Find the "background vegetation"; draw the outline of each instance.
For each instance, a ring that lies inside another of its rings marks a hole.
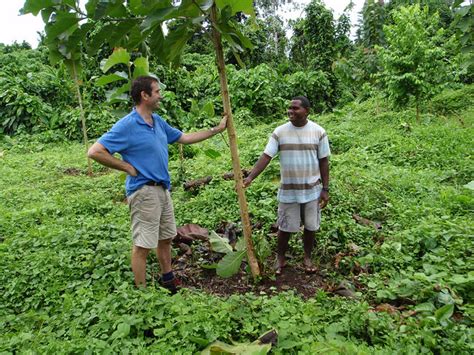
[[[83,151],[78,142],[82,136],[79,110],[73,85],[63,65],[49,65],[47,46],[32,49],[26,44],[0,45],[0,245],[2,302],[0,308],[0,351],[58,352],[114,351],[196,352],[213,340],[251,341],[270,328],[277,328],[281,339],[274,351],[351,353],[472,352],[473,232],[472,152],[474,92],[472,85],[472,7],[444,1],[366,1],[355,41],[348,39],[350,25],[346,14],[336,19],[320,0],[310,2],[302,19],[292,23],[293,37],[286,39],[283,21],[274,14],[273,2],[257,1],[259,17],[255,24],[245,17],[237,18],[256,47],[240,54],[240,64],[230,51],[226,55],[231,97],[238,126],[240,151],[243,167],[250,167],[257,159],[274,127],[285,122],[284,114],[289,98],[303,93],[314,103],[313,119],[327,129],[333,153],[331,160],[331,203],[326,211],[314,258],[330,283],[346,282],[357,294],[355,301],[336,297],[322,291],[306,302],[291,292],[275,296],[247,294],[224,299],[188,289],[173,298],[158,289],[134,290],[129,265],[129,224],[121,174],[94,165],[95,177],[87,177]],[[197,223],[212,230],[222,221],[238,222],[240,216],[232,183],[218,178],[231,167],[226,144],[218,138],[185,149],[184,174],[177,147],[172,147],[170,166],[175,188],[173,194],[178,224]],[[203,39],[206,33],[198,33],[189,41],[179,66],[162,65],[154,56],[148,56],[150,68],[167,85],[160,113],[172,124],[187,131],[215,125],[222,108],[212,49]],[[100,62],[112,53],[105,44],[99,57],[81,53],[83,68],[81,86],[89,136],[96,139],[131,107],[128,103],[105,104],[114,85],[95,85],[102,72]],[[275,218],[278,165],[274,162],[247,192],[253,222],[263,222],[263,233],[253,236],[260,255],[275,249],[275,240],[266,236]],[[207,175],[217,177],[195,195],[181,189],[181,181]],[[382,224],[381,231],[354,222],[354,214]],[[301,255],[302,244],[296,238],[291,247],[295,255]],[[209,164],[209,149],[221,152],[221,157]],[[131,53],[132,60],[148,54],[137,50]],[[382,310],[376,306],[389,304],[395,308]]]

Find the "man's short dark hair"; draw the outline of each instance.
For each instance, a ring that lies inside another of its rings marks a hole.
[[[311,105],[310,102],[307,97],[303,96],[297,96],[292,99],[293,100],[297,100],[301,102],[301,106],[307,109],[310,109]]]
[[[149,76],[140,76],[138,77],[132,81],[130,94],[135,104],[139,104],[141,101],[141,92],[143,91],[149,95],[151,96],[152,92],[152,88],[151,86],[153,82],[159,83],[157,82],[159,82],[156,78]]]

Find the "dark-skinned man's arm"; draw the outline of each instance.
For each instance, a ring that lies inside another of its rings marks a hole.
[[[320,170],[323,189],[321,192],[320,199],[320,209],[325,208],[329,200],[329,161],[328,157],[324,157],[326,158],[319,159],[319,166]]]
[[[248,187],[257,176],[259,176],[262,171],[267,167],[270,162],[272,158],[268,155],[264,153],[263,153],[258,160],[252,169],[248,177],[244,179],[243,183],[244,187]]]

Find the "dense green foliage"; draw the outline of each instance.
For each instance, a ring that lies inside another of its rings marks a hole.
[[[170,297],[152,285],[146,290],[133,290],[129,259],[129,224],[121,174],[95,166],[96,176],[88,178],[81,148],[77,143],[50,144],[51,136],[45,133],[33,136],[3,137],[0,149],[0,234],[1,280],[3,300],[0,310],[0,351],[77,352],[91,351],[134,352],[195,352],[212,340],[252,341],[265,331],[275,327],[280,336],[275,352],[392,353],[425,352],[469,353],[473,351],[472,330],[474,276],[472,272],[473,190],[464,186],[471,181],[474,173],[470,160],[474,118],[471,103],[455,106],[456,115],[424,114],[417,123],[414,111],[394,112],[367,102],[361,105],[352,104],[329,115],[313,117],[328,130],[333,153],[331,160],[332,200],[324,215],[314,260],[327,272],[327,281],[336,283],[343,279],[358,286],[359,299],[350,301],[321,292],[305,302],[290,292],[271,297],[266,295],[235,295],[225,299],[191,290]],[[232,182],[218,178],[231,167],[225,143],[216,137],[193,147],[184,165],[187,180],[212,174],[213,182],[196,193],[185,192],[176,180],[180,167],[177,149],[172,146],[170,167],[175,186],[173,194],[178,225],[193,222],[214,229],[222,220],[238,222],[239,214]],[[253,221],[263,221],[264,233],[254,235],[274,248],[275,240],[264,235],[275,218],[278,163],[274,161],[247,191]],[[256,160],[273,128],[286,121],[282,119],[248,129],[245,123],[238,125],[243,165],[249,166]],[[467,87],[462,91],[444,93],[433,102],[457,102],[461,96],[473,100],[472,88]],[[382,223],[382,231],[354,223],[352,213]],[[392,314],[374,310],[378,303],[405,305]],[[211,163],[204,152],[208,148],[219,150],[223,156]],[[291,245],[295,256],[302,254],[301,242],[296,238]],[[339,252],[343,256],[336,269],[334,262]],[[146,337],[152,331],[154,338]]]
[[[430,105],[426,100],[445,86],[456,88],[461,82],[470,82],[472,75],[472,57],[466,49],[469,45],[472,6],[463,6],[456,3],[451,8],[441,1],[422,1],[420,7],[413,6],[399,10],[404,6],[411,5],[411,1],[398,1],[385,4],[379,1],[367,1],[362,14],[357,42],[351,43],[348,38],[350,23],[346,12],[338,19],[318,0],[314,0],[304,9],[302,18],[293,24],[293,36],[288,42],[281,20],[274,14],[277,7],[290,1],[273,2],[263,1],[257,3],[257,10],[265,20],[236,16],[243,34],[250,38],[254,45],[253,49],[243,47],[239,57],[247,68],[241,68],[234,56],[232,46],[226,46],[231,96],[235,112],[249,113],[249,121],[268,122],[283,108],[284,101],[301,94],[308,96],[318,112],[331,110],[355,100],[365,100],[383,91],[397,104],[404,107],[418,104],[421,110]],[[162,65],[165,55],[156,43],[137,35],[137,20],[121,22],[112,20],[125,14],[120,5],[114,13],[109,4],[96,14],[92,5],[87,8],[89,16],[95,16],[99,22],[88,36],[80,61],[83,67],[81,88],[83,97],[88,134],[98,136],[128,108],[128,104],[117,103],[108,108],[102,104],[113,92],[113,83],[102,88],[97,85],[97,79],[101,74],[98,61],[105,59],[111,54],[110,48],[119,46],[128,47],[131,60],[141,57],[148,57],[151,72],[157,74],[167,86],[163,108],[172,123],[182,128],[208,126],[205,116],[212,104],[214,112],[219,115],[222,111],[216,68],[208,64],[214,62],[212,43],[208,40],[209,28],[205,26],[191,35],[187,44],[180,42],[179,48],[185,53],[177,67]],[[58,53],[52,53],[44,47],[34,50],[19,46],[1,46],[0,61],[5,69],[1,74],[0,127],[4,133],[34,132],[57,129],[69,139],[80,139],[80,114],[74,88],[63,66],[50,66],[45,62],[48,56],[58,58]],[[48,27],[47,32],[57,36],[58,41],[43,42],[49,47],[61,44],[60,28],[66,27],[75,33],[80,30],[75,22],[68,22],[66,18]],[[36,13],[44,6],[29,0],[24,10]],[[131,44],[119,39],[125,32],[136,41]],[[157,24],[164,18],[160,15],[143,25]],[[123,77],[133,65],[115,70]],[[382,30],[385,25],[391,39],[388,44]],[[81,27],[78,40],[92,27]],[[146,10],[133,4],[132,10],[139,14]],[[127,88],[124,84],[117,93],[120,98]],[[181,22],[175,21],[170,26],[179,30]],[[75,44],[73,35],[68,41]],[[112,31],[118,35],[109,36]]]
[[[410,7],[402,7],[392,12],[394,24],[384,28],[387,44],[386,48],[376,47],[380,53],[383,70],[380,74],[384,91],[393,104],[399,106],[406,106],[412,98],[418,111],[421,104],[441,90],[441,85],[449,81],[449,73],[453,72],[447,64],[446,52],[442,46],[443,29],[439,27],[439,17],[435,14],[429,14],[428,8],[421,9],[418,5]]]
[[[293,0],[255,1],[257,20],[231,7],[242,5],[247,14],[252,12],[251,1],[220,0],[224,36],[228,78],[243,167],[250,168],[259,157],[272,130],[283,121],[288,100],[297,95],[308,95],[313,105],[313,118],[328,131],[331,147],[331,201],[324,213],[314,258],[330,288],[342,282],[356,292],[357,299],[344,299],[322,290],[306,301],[293,293],[235,295],[223,298],[188,289],[175,296],[166,295],[149,276],[149,289],[139,291],[132,287],[128,207],[124,202],[123,175],[94,164],[94,177],[87,176],[83,148],[76,143],[81,137],[81,117],[74,85],[67,70],[73,62],[81,64],[79,76],[89,138],[99,137],[132,106],[126,99],[129,79],[141,71],[157,74],[166,86],[159,111],[168,122],[186,131],[215,125],[223,109],[209,28],[193,2],[135,1],[88,1],[86,11],[92,22],[79,21],[75,0],[44,1],[26,0],[25,11],[50,16],[43,6],[52,6],[55,13],[38,50],[25,45],[0,46],[0,254],[1,261],[0,352],[79,353],[86,352],[195,353],[214,340],[249,342],[273,327],[280,331],[275,353],[473,353],[474,282],[473,263],[474,206],[472,153],[474,90],[472,83],[472,5],[462,5],[460,1],[424,0],[365,1],[356,42],[349,41],[350,21],[346,12],[338,20],[320,0],[311,1],[298,21],[292,23],[293,37],[287,40],[283,23],[276,15],[277,7]],[[182,162],[177,144],[170,147],[170,161],[177,225],[193,222],[214,230],[223,220],[239,224],[240,215],[233,183],[220,177],[232,167],[226,141],[217,137],[184,149]],[[256,254],[266,277],[271,277],[276,240],[268,234],[276,216],[279,169],[275,160],[246,192],[252,221],[264,227],[253,232]],[[211,183],[192,193],[182,189],[182,181],[212,175]],[[299,237],[291,240],[291,263],[301,263],[302,247]],[[177,33],[165,38],[160,23],[172,19],[168,27]],[[206,0],[197,0],[203,10],[211,3]],[[356,218],[367,218],[368,225],[356,223]],[[370,221],[382,224],[381,231],[373,228]],[[150,272],[157,274],[156,262]]]
[[[8,47],[0,47],[0,64],[2,68],[0,75],[0,132],[13,133],[18,130],[29,131],[40,131],[42,126],[49,126],[54,118],[53,107],[63,108],[70,104],[71,87],[62,77],[64,73],[59,69],[51,67],[47,62],[45,51],[26,48]]]

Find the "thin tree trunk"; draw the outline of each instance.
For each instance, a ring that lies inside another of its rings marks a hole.
[[[212,37],[216,52],[217,62],[220,80],[220,85],[224,109],[224,111],[227,116],[227,131],[229,139],[232,159],[234,176],[240,209],[240,213],[243,226],[243,233],[247,248],[247,256],[251,271],[254,278],[260,276],[260,269],[255,254],[252,239],[250,222],[246,197],[243,185],[243,181],[237,144],[237,138],[233,120],[228,89],[226,73],[222,45],[221,36],[218,30],[214,27],[217,22],[217,16],[216,5],[214,4],[211,10],[212,32]]]
[[[72,65],[73,73],[76,89],[76,93],[79,105],[80,110],[81,120],[83,135],[83,139],[85,148],[86,156],[89,148],[88,141],[87,130],[85,118],[84,111],[82,103],[82,96],[80,90],[79,84],[79,80],[77,74],[76,64],[73,60]],[[87,157],[88,167],[88,175],[91,176],[92,172],[91,159]]]
[[[179,144],[179,156],[180,160],[179,175],[179,183],[185,181],[185,174],[184,159],[184,155],[183,144]]]

